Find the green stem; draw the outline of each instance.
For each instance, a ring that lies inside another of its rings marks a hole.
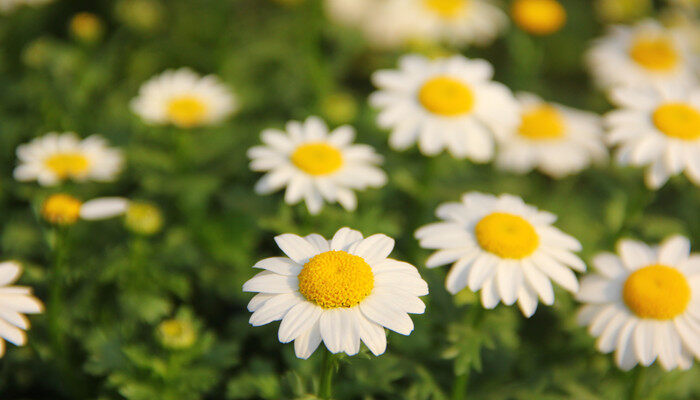
[[[319,399],[332,399],[332,385],[333,375],[335,367],[334,358],[333,354],[326,350],[323,353],[318,394]]]
[[[642,381],[643,367],[638,366],[633,370],[632,379],[629,388],[627,399],[630,400],[637,400],[641,399],[640,394],[640,390],[642,385]]]
[[[65,236],[66,232],[63,228],[57,227],[52,232],[53,239],[52,248],[53,262],[50,281],[48,310],[49,328],[54,355],[57,361],[64,358],[65,349],[63,335],[63,330],[61,324],[61,316],[63,309],[63,292],[64,272],[63,268],[66,249],[66,243]]]
[[[462,400],[466,398],[466,394],[469,377],[469,370],[467,372],[457,375],[454,382],[453,387],[451,399],[454,400]]]

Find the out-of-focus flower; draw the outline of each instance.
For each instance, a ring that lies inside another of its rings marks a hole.
[[[446,288],[451,294],[456,294],[468,286],[474,292],[481,290],[481,302],[486,309],[494,308],[500,301],[509,306],[517,302],[523,314],[528,318],[536,311],[539,297],[546,306],[554,303],[554,294],[550,279],[574,294],[578,289],[578,281],[571,269],[585,271],[585,263],[573,253],[582,249],[577,240],[552,226],[557,216],[526,204],[519,197],[507,195],[497,197],[476,192],[464,194],[460,203],[444,203],[437,208],[436,215],[444,221],[427,225],[417,230],[415,235],[423,248],[438,249],[425,263],[430,268],[453,263],[446,280]]]
[[[603,141],[603,129],[601,119],[598,115],[570,108],[559,104],[545,102],[533,94],[521,93],[516,96],[522,109],[522,118],[518,127],[513,131],[497,132],[500,145],[496,159],[497,165],[501,168],[519,173],[526,173],[535,168],[554,178],[558,178],[581,171],[593,162],[599,162],[607,159],[607,149]]]
[[[556,0],[516,0],[512,3],[511,10],[511,14],[514,21],[518,27],[525,31],[534,35],[548,35],[557,32],[565,25],[567,17],[565,8]]]
[[[51,195],[44,200],[41,206],[40,214],[44,219],[51,224],[65,226],[74,224],[79,219],[81,210],[82,202],[76,198],[70,195],[61,193]]]
[[[157,29],[162,25],[163,21],[164,10],[162,5],[159,1],[153,0],[121,0],[116,3],[115,10],[116,17],[125,25],[137,31],[146,32],[151,32]]]
[[[594,4],[595,10],[598,16],[602,21],[610,23],[616,23],[633,21],[649,14],[653,9],[653,5],[651,0],[597,0]]]
[[[104,33],[104,26],[102,20],[95,14],[87,12],[82,12],[73,16],[69,24],[69,30],[72,36],[81,42],[90,43],[94,43],[100,40]]]
[[[193,323],[189,318],[177,317],[176,318],[165,320],[158,325],[157,332],[157,336],[161,344],[165,347],[170,349],[179,350],[185,349],[191,347],[195,342],[197,338],[197,332]]]
[[[655,247],[633,240],[621,240],[617,246],[617,254],[601,253],[592,260],[596,273],[583,278],[576,298],[585,304],[579,312],[580,325],[589,325],[589,332],[597,338],[596,347],[603,353],[615,352],[615,361],[621,369],[628,370],[639,364],[649,366],[657,359],[665,370],[691,368],[694,358],[700,358],[700,254],[690,254],[690,242],[686,237],[675,236]]]
[[[123,157],[120,150],[108,147],[107,142],[100,136],[94,135],[82,140],[74,133],[70,132],[61,134],[53,132],[41,137],[33,139],[30,143],[18,146],[16,153],[20,164],[14,169],[14,177],[19,181],[31,181],[36,180],[41,186],[53,186],[68,180],[83,182],[90,180],[104,182],[113,181],[122,169]]]
[[[619,88],[612,92],[612,102],[621,108],[609,113],[604,117],[610,129],[608,139],[611,144],[618,145],[617,160],[621,165],[648,166],[645,182],[650,189],[657,189],[664,185],[669,178],[682,172],[696,185],[700,187],[700,87],[679,87],[672,84],[658,87],[641,87]]]
[[[21,57],[24,64],[32,68],[41,68],[46,66],[51,57],[52,52],[54,49],[54,42],[50,39],[46,37],[41,37],[31,42],[23,49]]]
[[[171,124],[181,128],[191,128],[219,123],[236,110],[237,105],[234,97],[226,86],[222,84],[218,78],[212,75],[201,77],[188,68],[182,68],[178,70],[168,70],[145,83],[140,89],[138,97],[132,100],[131,109],[147,123],[154,125],[164,125]]]
[[[34,7],[43,5],[51,2],[54,0],[0,0],[0,13],[9,13],[20,7],[25,6],[30,6]]]
[[[337,92],[324,98],[321,104],[322,111],[325,118],[333,124],[344,124],[352,122],[358,114],[358,105],[356,100],[351,94],[344,92]]]
[[[384,70],[373,73],[372,80],[379,90],[371,95],[370,103],[381,110],[377,120],[380,127],[392,130],[389,142],[394,150],[404,150],[417,142],[421,152],[431,157],[446,148],[455,158],[469,158],[476,162],[487,162],[494,156],[494,131],[516,129],[519,119],[519,108],[516,100],[508,88],[492,80],[493,68],[486,60],[471,60],[461,56],[432,60],[414,54],[400,58],[398,70]]]
[[[413,332],[413,323],[408,314],[422,314],[426,307],[418,297],[428,295],[428,287],[414,266],[388,257],[394,246],[394,240],[382,234],[377,234],[364,238],[360,232],[347,228],[341,228],[330,241],[317,234],[302,237],[292,234],[276,236],[275,241],[287,257],[275,257],[262,260],[253,267],[265,270],[243,284],[243,292],[258,292],[248,304],[248,310],[253,313],[249,321],[254,327],[281,320],[278,338],[283,344],[293,341],[297,357],[307,359],[322,341],[331,353],[357,354],[362,341],[375,356],[384,353],[386,346],[385,327],[403,335]]]
[[[27,339],[25,331],[30,328],[30,323],[24,314],[33,314],[42,313],[44,309],[43,304],[32,295],[32,291],[29,287],[13,286],[8,286],[18,280],[22,272],[22,268],[19,263],[12,261],[0,263],[0,358],[5,354],[5,340],[19,346],[26,344]]]
[[[159,208],[152,204],[140,202],[130,202],[130,203],[125,215],[125,226],[131,231],[137,234],[144,235],[153,235],[157,233],[162,229],[163,223],[163,216],[161,211]]]
[[[685,85],[698,81],[694,73],[699,62],[690,54],[689,46],[683,34],[677,30],[667,29],[654,21],[646,20],[631,27],[621,26],[612,26],[607,35],[595,41],[592,47],[586,55],[586,61],[596,82],[601,88],[608,89],[623,85],[655,84],[660,83],[674,83]]]
[[[357,199],[352,189],[363,190],[368,187],[382,187],[386,182],[386,174],[375,165],[383,160],[370,145],[353,144],[355,133],[353,128],[346,125],[329,132],[325,123],[317,117],[310,117],[303,123],[291,120],[286,127],[286,132],[273,129],[262,131],[261,138],[265,145],[249,148],[248,155],[251,159],[250,168],[255,171],[270,171],[254,186],[258,194],[269,194],[286,186],[285,203],[294,204],[304,200],[310,213],[315,214],[320,213],[324,200],[331,203],[338,202],[347,210],[354,210],[357,205]]]
[[[691,12],[683,8],[677,7],[679,8],[670,8],[663,10],[659,18],[662,23],[668,28],[678,32],[685,38],[690,47],[690,51],[696,58],[700,57],[700,23],[698,23],[698,16]],[[700,0],[697,5],[700,7]],[[700,65],[695,66],[700,68]]]

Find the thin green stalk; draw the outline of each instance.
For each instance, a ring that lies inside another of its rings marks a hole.
[[[627,399],[630,400],[641,400],[640,391],[643,380],[643,376],[642,378],[644,368],[638,365],[633,371],[632,376],[632,380],[630,383]]]
[[[52,254],[53,258],[49,291],[49,302],[47,311],[49,322],[49,331],[54,355],[57,360],[64,358],[65,350],[63,330],[61,324],[61,316],[63,309],[63,285],[65,273],[64,270],[64,264],[66,253],[66,230],[60,227],[52,229]]]
[[[467,387],[469,379],[469,370],[464,373],[460,374],[456,376],[453,386],[452,394],[451,399],[454,400],[465,400],[466,396]]]
[[[318,394],[319,399],[332,399],[332,384],[333,376],[335,368],[335,364],[334,355],[327,350],[326,349],[323,353]]]

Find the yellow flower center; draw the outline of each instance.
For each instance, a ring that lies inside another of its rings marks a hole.
[[[459,80],[449,77],[441,76],[429,80],[423,84],[418,94],[418,98],[421,104],[429,111],[435,114],[448,117],[457,116],[469,113],[473,109],[474,103],[474,97],[471,89]]]
[[[158,327],[158,333],[161,342],[164,346],[175,349],[181,349],[190,347],[196,341],[196,333],[194,328],[190,322],[188,321],[176,319],[170,319],[160,323]]]
[[[434,12],[443,18],[450,19],[455,17],[459,15],[462,10],[467,6],[465,0],[424,0],[424,4],[426,8]]]
[[[561,29],[565,23],[567,16],[564,8],[557,0],[516,0],[512,5],[511,14],[516,24],[525,31],[537,35],[546,35],[551,34]]]
[[[655,110],[652,116],[653,123],[661,132],[670,137],[685,140],[695,140],[700,138],[700,112],[688,104],[682,103],[668,103],[662,105]]]
[[[636,39],[629,50],[629,55],[636,63],[645,68],[657,72],[662,72],[672,70],[679,62],[679,56],[673,44],[668,38],[660,37],[641,37]]]
[[[74,223],[78,220],[82,203],[78,199],[66,194],[55,194],[48,197],[43,203],[40,211],[43,218],[49,223],[59,225],[70,225]]]
[[[45,166],[55,174],[60,179],[65,179],[69,177],[79,177],[84,175],[88,170],[90,166],[90,161],[83,154],[77,153],[60,153],[48,157],[45,161]]]
[[[370,294],[374,286],[374,276],[370,266],[359,256],[349,254],[343,251],[328,251],[317,255],[309,260],[298,275],[299,285],[299,292],[309,301],[321,307],[326,308],[352,307],[360,303],[364,298]]]
[[[682,273],[672,267],[658,264],[641,268],[629,275],[623,286],[623,299],[628,308],[641,318],[664,320],[672,319],[682,313],[686,308],[690,300],[691,294],[690,286]]]
[[[193,127],[201,124],[204,120],[207,114],[207,105],[198,97],[187,95],[170,100],[167,107],[167,114],[172,123],[179,127],[186,128]]]
[[[300,169],[308,174],[317,176],[330,174],[340,169],[343,164],[343,160],[342,153],[336,148],[326,143],[320,142],[316,143],[309,143],[301,145],[295,150],[291,156],[292,163]]]
[[[521,123],[518,130],[519,134],[530,139],[539,140],[548,140],[560,138],[564,136],[565,128],[564,122],[560,114],[554,107],[547,105],[542,105],[528,111],[523,114]]]
[[[481,219],[475,226],[475,233],[477,241],[481,248],[502,258],[515,259],[522,259],[532,254],[537,248],[539,244],[539,237],[532,225],[522,217],[513,214],[500,212],[494,212]]]

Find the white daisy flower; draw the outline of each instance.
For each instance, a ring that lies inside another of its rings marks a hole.
[[[251,159],[250,168],[254,171],[265,171],[269,172],[254,186],[258,194],[269,194],[286,186],[285,203],[294,204],[304,200],[310,213],[315,214],[320,212],[324,200],[331,203],[337,202],[347,210],[356,209],[357,199],[352,189],[362,190],[368,187],[382,187],[387,181],[385,173],[375,165],[383,160],[369,145],[352,144],[355,134],[354,128],[347,126],[342,126],[329,133],[326,124],[317,117],[310,117],[303,123],[291,120],[286,127],[286,132],[274,129],[269,129],[262,132],[261,137],[266,146],[257,146],[248,150],[248,155]]]
[[[585,263],[573,253],[582,249],[577,240],[552,226],[557,216],[524,203],[521,198],[510,195],[493,196],[476,192],[464,194],[461,203],[445,203],[437,208],[436,215],[445,221],[430,224],[418,229],[415,234],[422,247],[430,249],[439,249],[425,261],[428,268],[453,263],[446,280],[446,289],[454,295],[466,287],[475,292],[481,290],[481,302],[485,308],[492,309],[501,301],[508,306],[517,302],[523,314],[528,318],[536,311],[539,297],[546,306],[554,303],[554,294],[550,278],[574,294],[578,289],[578,281],[571,269],[585,271]]]
[[[654,87],[618,88],[612,92],[612,102],[622,108],[606,114],[605,118],[610,130],[608,138],[611,144],[618,145],[617,160],[621,165],[649,166],[645,178],[648,187],[654,189],[661,187],[670,177],[685,171],[685,175],[696,185],[700,186],[700,86],[684,87],[672,85]]]
[[[176,70],[168,70],[146,82],[140,89],[138,97],[132,100],[131,105],[133,112],[140,116],[146,123],[154,125],[164,125],[171,124],[181,128],[191,128],[219,123],[229,116],[237,107],[235,99],[226,86],[222,84],[216,76],[210,75],[202,77],[186,67]]]
[[[34,7],[43,5],[51,2],[54,0],[0,0],[0,13],[9,13],[20,7],[25,6],[29,6]]]
[[[30,328],[30,323],[24,314],[34,314],[43,312],[43,305],[39,300],[32,296],[32,291],[29,287],[9,286],[18,280],[22,272],[22,268],[17,262],[9,261],[0,263],[0,358],[5,354],[5,340],[9,341],[17,346],[22,346],[26,344],[27,337],[24,331]]]
[[[665,28],[656,22],[647,20],[630,27],[622,26],[612,26],[606,36],[595,41],[592,47],[586,55],[586,61],[598,85],[603,88],[608,89],[623,85],[635,85],[655,83],[678,83],[682,84],[691,83],[697,81],[693,71],[697,68],[697,59],[690,54],[689,46],[683,34],[679,31]]]
[[[629,370],[639,363],[649,367],[657,358],[665,370],[678,368],[685,369],[692,367],[694,357],[700,359],[700,254],[690,254],[690,243],[685,237],[675,236],[665,241],[659,246],[650,246],[634,240],[621,240],[617,245],[618,255],[607,253],[600,254],[593,259],[593,264],[597,272],[582,279],[578,300],[586,304],[580,309],[579,322],[583,325],[589,325],[589,333],[598,338],[596,345],[599,351],[606,353],[615,352],[615,361],[622,370]]]
[[[499,168],[525,174],[535,168],[554,178],[560,178],[583,170],[593,162],[599,162],[607,159],[607,149],[603,141],[601,118],[596,114],[574,109],[555,103],[545,102],[533,94],[519,93],[517,97],[521,107],[521,120],[519,126],[511,131],[499,132],[500,146],[496,159]]]
[[[120,150],[108,147],[106,140],[97,134],[82,140],[74,133],[70,132],[61,134],[53,132],[41,137],[33,139],[30,143],[18,146],[16,151],[19,163],[14,172],[15,179],[19,181],[31,181],[36,180],[41,186],[53,186],[68,180],[83,182],[90,180],[104,182],[113,181],[122,170],[123,158]]]
[[[492,158],[494,151],[494,131],[515,129],[519,121],[519,107],[510,90],[505,86],[491,80],[494,68],[485,60],[471,60],[461,56],[432,60],[419,56],[411,55],[400,58],[398,70],[382,70],[374,73],[372,79],[379,90],[370,96],[370,103],[381,110],[376,120],[381,128],[393,129],[388,143],[396,150],[404,150],[417,141],[421,153],[430,156],[438,154],[446,147],[455,158],[469,158],[476,162],[486,162]]]
[[[250,322],[254,327],[281,320],[278,338],[283,344],[293,341],[297,357],[307,359],[322,341],[331,353],[344,352],[349,355],[358,354],[361,340],[375,356],[382,354],[386,348],[385,327],[403,335],[409,335],[415,326],[408,314],[422,314],[426,308],[419,296],[428,295],[428,287],[414,266],[387,257],[393,248],[394,240],[382,234],[375,234],[364,239],[360,232],[347,228],[341,228],[330,241],[317,234],[302,237],[292,234],[276,236],[275,241],[287,257],[275,257],[262,260],[253,267],[265,270],[243,284],[243,292],[259,292],[248,304],[249,311],[253,312]]]

